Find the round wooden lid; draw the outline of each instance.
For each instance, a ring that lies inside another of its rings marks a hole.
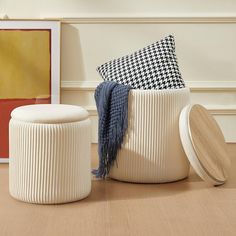
[[[230,166],[230,161],[226,145],[223,134],[220,128],[215,120],[207,110],[201,105],[196,104],[187,106],[182,110],[180,117],[179,123],[181,140],[186,154],[191,164],[200,177],[205,180],[215,185],[219,185],[224,183],[226,181],[227,177],[228,170]]]

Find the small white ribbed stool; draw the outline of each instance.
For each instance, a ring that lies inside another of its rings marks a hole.
[[[82,199],[89,195],[91,188],[90,159],[90,148],[91,143],[90,132],[90,121],[86,110],[78,106],[53,104],[33,105],[19,107],[12,111],[9,127],[9,184],[10,194],[15,198],[27,202],[43,204],[53,204],[70,202]]]
[[[182,146],[179,134],[179,116],[182,109],[190,103],[190,93],[188,88],[183,89],[151,90],[131,90],[129,94],[128,128],[121,148],[118,153],[116,162],[111,169],[109,176],[112,178],[123,181],[141,183],[161,183],[175,181],[188,177],[189,163]]]

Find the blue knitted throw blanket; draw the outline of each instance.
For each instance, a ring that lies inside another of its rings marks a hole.
[[[121,146],[128,124],[128,95],[131,88],[130,86],[123,85],[112,81],[105,81],[98,85],[95,92],[95,98],[99,119],[98,126],[99,124],[98,133],[98,143],[99,165],[98,169],[91,172],[99,178],[105,178],[108,174],[111,167],[114,163],[118,150]]]

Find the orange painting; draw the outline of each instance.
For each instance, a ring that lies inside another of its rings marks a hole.
[[[9,149],[8,142],[8,126],[10,118],[10,114],[13,109],[19,106],[38,103],[51,103],[51,29],[0,29],[0,158],[8,158]]]

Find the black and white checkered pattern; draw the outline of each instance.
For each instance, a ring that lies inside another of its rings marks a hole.
[[[163,39],[129,55],[110,61],[98,67],[97,70],[103,78],[105,80],[115,81],[122,84],[129,85],[135,89],[173,89],[186,87],[180,73],[175,52],[175,43],[174,38],[171,34]]]

